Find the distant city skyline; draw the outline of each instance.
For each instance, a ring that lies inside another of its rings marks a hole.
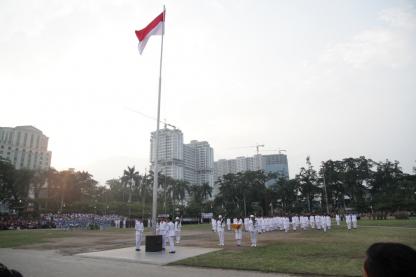
[[[165,128],[159,129],[159,142],[158,153],[156,156],[156,131],[151,133],[150,146],[150,157],[151,169],[154,170],[157,155],[158,159],[159,171],[165,175],[177,180],[183,180],[193,185],[201,185],[207,182],[213,189],[214,185],[214,150],[207,141],[202,141],[192,140],[188,143],[185,143],[183,139],[183,132],[176,128],[169,129],[165,124]]]
[[[53,151],[52,166],[59,170],[71,168],[88,171],[103,185],[108,179],[121,177],[127,166],[134,166],[142,174],[149,169],[149,134],[155,131],[159,67],[160,37],[151,37],[142,56],[138,53],[135,31],[144,27],[166,7],[166,22],[162,76],[161,118],[185,132],[184,141],[207,141],[215,151],[215,160],[256,155],[255,144],[265,144],[259,151],[263,154],[275,153],[265,150],[286,149],[289,163],[289,175],[293,178],[305,164],[306,157],[310,155],[312,164],[317,168],[321,162],[330,159],[336,160],[363,155],[376,161],[398,160],[405,172],[411,172],[416,163],[416,130],[414,105],[416,98],[416,3],[410,0],[349,1],[301,0],[288,1],[156,0],[90,1],[78,0],[56,1],[47,0],[25,1],[3,0],[0,4],[0,89],[0,126],[15,126],[32,125],[49,136],[49,148]]]

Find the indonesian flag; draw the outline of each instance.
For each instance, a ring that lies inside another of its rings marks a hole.
[[[141,55],[145,47],[150,36],[155,35],[163,35],[164,31],[165,11],[164,11],[158,16],[149,24],[143,29],[138,31],[136,29],[135,33],[139,41],[138,48]]]

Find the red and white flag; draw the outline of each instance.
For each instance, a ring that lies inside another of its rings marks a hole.
[[[137,37],[139,41],[138,49],[141,55],[145,47],[150,36],[155,35],[163,35],[164,30],[165,12],[165,11],[158,16],[149,24],[143,29],[138,31],[135,31]]]

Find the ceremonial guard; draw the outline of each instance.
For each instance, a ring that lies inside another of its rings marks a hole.
[[[136,251],[140,251],[141,242],[143,234],[144,228],[144,226],[141,220],[140,219],[136,219],[138,220],[135,220],[136,239]]]
[[[356,214],[352,214],[351,217],[352,224],[354,229],[358,228],[357,227],[357,216]]]
[[[219,239],[219,246],[224,246],[224,229],[225,225],[224,220],[220,214],[218,217],[218,218],[216,227]]]
[[[229,232],[231,229],[231,220],[232,219],[228,218],[226,219],[227,229]]]
[[[337,226],[340,226],[340,217],[337,213],[336,216],[336,218],[335,216]]]
[[[289,219],[288,217],[284,217],[283,220],[283,227],[286,233],[289,231],[290,224]]]
[[[172,221],[171,217],[169,217],[169,220],[167,224],[166,222],[166,235],[169,241],[169,249],[171,250],[168,252],[172,254],[175,253],[175,247],[174,243],[175,233],[175,225]]]
[[[327,230],[327,226],[326,217],[324,216],[319,216],[320,220],[320,224],[324,232],[328,231]]]
[[[212,218],[211,221],[212,227],[212,231],[215,232],[216,232],[217,226],[216,228],[217,223],[215,219],[216,218]]]
[[[249,226],[248,231],[249,229],[251,242],[251,247],[256,247],[257,237],[257,225],[258,225],[256,220],[254,216],[255,215],[250,215]]]
[[[182,227],[179,217],[176,217],[175,222],[175,227],[176,243],[178,244],[180,243],[181,235],[181,229]]]
[[[165,250],[166,246],[167,224],[163,218],[162,218],[159,225],[159,235],[163,236],[162,237],[162,249]]]
[[[233,220],[235,221],[234,222],[233,226],[235,233],[235,237],[237,245],[237,246],[241,246],[242,237],[243,221],[241,218],[237,218]]]
[[[351,230],[352,219],[350,214],[347,214],[346,217],[346,222],[348,230]]]
[[[326,218],[327,228],[330,229],[331,229],[332,221],[330,215],[327,215]]]

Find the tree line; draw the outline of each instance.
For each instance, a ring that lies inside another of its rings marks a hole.
[[[159,173],[158,206],[158,214],[164,214],[197,217],[203,212],[209,212],[231,216],[245,216],[252,214],[268,216],[276,214],[344,212],[351,209],[358,212],[376,213],[381,212],[416,211],[416,168],[412,174],[403,173],[398,161],[375,162],[362,156],[357,158],[348,158],[341,160],[330,160],[322,162],[319,168],[314,169],[308,156],[306,163],[292,179],[259,171],[247,171],[222,176],[216,182],[217,193],[213,197],[213,188],[206,183],[202,185],[192,185],[182,180],[176,180]],[[119,214],[131,217],[150,217],[152,204],[153,172],[141,174],[132,166],[124,170],[121,177],[108,180],[105,186],[100,186],[88,172],[71,170],[58,171],[52,168],[48,170],[39,170],[15,169],[7,160],[0,160],[0,201],[18,214],[48,212],[86,212],[102,214]],[[271,180],[273,185],[266,186]]]

